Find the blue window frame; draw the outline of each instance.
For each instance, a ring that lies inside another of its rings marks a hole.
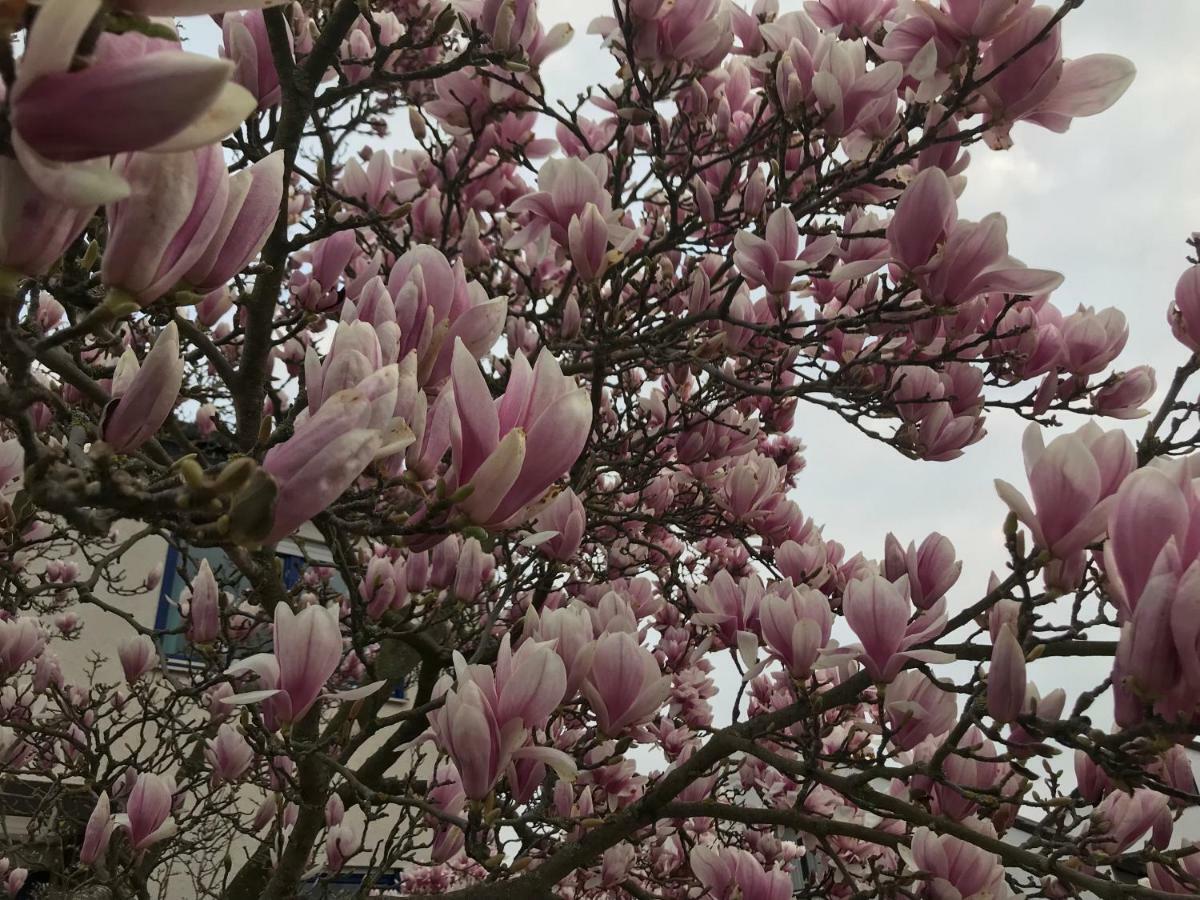
[[[365,878],[365,872],[346,869],[332,877],[308,883],[300,888],[299,896],[307,900],[347,900],[360,896],[360,889]],[[373,887],[380,889],[398,889],[402,884],[402,875],[398,872],[388,872],[376,875]]]
[[[191,661],[191,648],[182,627],[183,621],[179,605],[184,592],[196,575],[203,560],[207,560],[219,584],[226,590],[239,591],[249,586],[249,582],[238,572],[235,565],[220,547],[182,547],[168,542],[155,619],[155,629],[160,632],[159,640],[164,658],[177,664],[186,665]],[[327,561],[320,559],[320,554],[310,553],[307,559],[303,553],[311,548],[302,549],[289,541],[281,541],[275,555],[281,560],[284,587],[290,590],[298,583],[306,566],[311,562],[320,565]],[[339,572],[334,571],[329,583],[336,592],[347,593],[347,587]],[[259,643],[252,643],[245,648],[245,655],[270,650],[269,638]],[[401,700],[406,694],[402,685],[392,696]]]
[[[197,573],[202,561],[207,560],[219,584],[237,591],[249,586],[248,581],[237,572],[236,567],[222,549],[215,547],[198,547],[182,548],[169,543],[163,570],[155,626],[162,634],[160,640],[163,652],[168,659],[186,662],[190,657],[190,648],[185,634],[180,629],[183,623],[179,605],[184,592]],[[284,586],[290,590],[300,580],[306,561],[301,555],[282,550],[276,554],[282,562]],[[340,575],[335,573],[330,583],[334,589],[344,593],[346,589]],[[257,646],[251,649],[255,652],[268,648]]]

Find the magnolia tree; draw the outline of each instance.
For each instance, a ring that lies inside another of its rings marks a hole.
[[[1134,76],[1120,56],[1062,57],[1067,11],[1020,0],[813,0],[784,11],[772,0],[618,0],[594,22],[615,79],[564,102],[539,74],[572,33],[540,22],[535,0],[9,0],[0,6],[6,123],[0,166],[2,588],[0,746],[5,789],[28,797],[28,835],[5,834],[4,887],[22,892],[30,846],[53,847],[50,895],[116,897],[175,896],[289,899],[353,868],[364,895],[782,900],[789,897],[1157,897],[1200,893],[1200,853],[1173,824],[1200,799],[1186,753],[1200,714],[1200,438],[1194,357],[1175,373],[1136,445],[1119,426],[1157,393],[1150,367],[1111,369],[1128,336],[1121,312],[1054,305],[1060,275],[1009,255],[1003,215],[959,218],[972,143],[1003,149],[1037,127],[1059,132],[1114,103]],[[832,410],[852,430],[935,467],[970,451],[993,412],[1024,417],[1027,484],[996,483],[1012,514],[994,527],[1003,567],[982,593],[967,593],[952,538],[937,533],[870,548],[841,543],[803,514],[801,404]],[[155,581],[133,573],[128,560],[168,541],[187,586],[173,626],[150,627]],[[1200,351],[1200,267],[1189,268],[1167,313],[1175,338]],[[274,546],[309,521],[331,556],[285,576]],[[1060,687],[1037,658],[1097,657],[1098,682]],[[220,56],[192,53],[179,39],[214,30],[221,25]],[[98,616],[120,624],[125,637],[88,640]],[[163,665],[165,639],[188,647],[185,667]],[[1050,432],[1068,412],[1089,418],[1075,432]]]

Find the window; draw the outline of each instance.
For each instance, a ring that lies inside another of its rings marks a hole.
[[[307,900],[347,900],[364,896],[361,892],[365,871],[347,867],[333,877],[301,886],[298,896]],[[386,872],[379,875],[374,879],[371,896],[377,896],[376,892],[385,892],[385,896],[392,897],[399,896],[392,891],[399,891],[403,878],[396,872]]]
[[[184,632],[179,602],[197,573],[202,561],[207,560],[219,585],[226,594],[236,594],[249,586],[249,582],[238,572],[235,564],[220,547],[188,547],[182,544],[169,543],[164,564],[155,624],[162,652],[169,664],[186,667],[191,662],[193,651]],[[277,545],[276,556],[281,560],[284,586],[290,590],[298,583],[308,565],[331,565],[332,557],[323,545],[306,542],[301,545],[285,539]],[[253,638],[239,648],[238,657],[270,650],[270,637],[265,634],[260,638]],[[343,594],[348,593],[346,583],[335,570],[329,581],[330,589]],[[399,687],[392,696],[399,699],[405,697],[404,687]]]
[[[207,560],[218,583],[226,593],[238,593],[250,584],[237,570],[235,565],[222,549],[214,547],[191,547],[169,544],[164,565],[155,625],[158,631],[168,631],[159,638],[164,655],[170,660],[185,662],[191,658],[191,649],[182,628],[183,622],[179,603],[198,571],[202,561]],[[290,590],[299,581],[306,566],[311,562],[319,565],[331,561],[327,552],[321,553],[306,545],[307,559],[300,547],[288,540],[278,544],[277,556],[282,562],[284,586]],[[330,586],[338,592],[346,593],[346,584],[336,571],[330,581]],[[246,648],[246,654],[269,649],[269,644],[256,643]]]

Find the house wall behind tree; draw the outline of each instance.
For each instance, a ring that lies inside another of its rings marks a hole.
[[[121,642],[137,634],[135,627],[154,629],[162,598],[162,582],[169,574],[162,571],[168,555],[168,542],[160,535],[148,533],[133,541],[145,529],[141,523],[125,520],[115,523],[112,534],[114,546],[133,540],[120,556],[118,565],[110,569],[112,580],[99,579],[93,591],[98,604],[81,604],[74,608],[80,622],[71,637],[64,637],[51,629],[50,649],[58,656],[65,682],[86,685],[91,681],[124,687],[124,676],[116,653]],[[200,869],[199,860],[180,857],[155,872],[159,900],[192,900],[197,896],[193,876]],[[371,823],[364,844],[365,850],[350,861],[347,870],[365,867],[371,862],[370,848],[389,834],[399,817],[390,815]],[[19,843],[28,832],[29,819],[0,808],[0,842]],[[245,785],[235,787],[237,808],[248,822],[262,803],[267,792]],[[427,747],[424,755],[409,752],[399,755],[390,772],[407,772],[415,766],[420,777],[433,774]],[[229,847],[231,871],[236,872],[257,846],[257,840],[238,834]],[[82,553],[58,552],[46,554],[45,562],[55,559],[76,564],[81,581],[91,576],[93,569]],[[304,550],[316,557],[323,548],[318,532],[308,525],[299,532]],[[385,742],[392,728],[374,734],[355,755],[356,761],[367,757]],[[142,742],[136,749],[141,759],[155,757],[154,734],[139,729],[136,739]],[[180,678],[185,671],[178,661],[165,660],[152,678]],[[384,705],[380,716],[391,716],[411,705],[407,699],[393,697]],[[349,809],[346,820],[359,825],[364,820],[360,809]],[[201,726],[208,716],[197,708],[197,726]],[[323,844],[317,843],[317,862],[324,859]],[[313,558],[316,563],[328,562],[328,558]]]

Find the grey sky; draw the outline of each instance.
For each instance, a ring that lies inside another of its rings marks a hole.
[[[1065,54],[1070,58],[1097,52],[1117,53],[1135,61],[1139,75],[1119,104],[1100,116],[1079,120],[1062,136],[1025,124],[1014,128],[1015,148],[1002,152],[975,149],[959,211],[971,219],[999,210],[1007,216],[1011,251],[1030,265],[1062,271],[1067,279],[1054,301],[1067,313],[1080,304],[1119,307],[1129,319],[1132,335],[1118,368],[1151,363],[1163,385],[1187,355],[1171,336],[1164,316],[1176,280],[1186,265],[1184,239],[1200,226],[1200,191],[1194,168],[1200,156],[1200,130],[1193,113],[1200,88],[1200,62],[1194,47],[1200,32],[1200,4],[1185,0],[1132,3],[1127,0],[1088,0],[1064,25]],[[990,570],[1005,563],[1001,526],[1007,511],[992,489],[992,478],[1003,477],[1024,491],[1026,485],[1019,445],[1024,423],[1011,416],[991,415],[986,438],[955,462],[911,463],[884,447],[859,438],[829,414],[816,410],[799,414],[797,428],[809,446],[807,471],[802,478],[796,501],[850,549],[880,555],[885,532],[893,529],[905,542],[938,530],[952,538],[965,564],[962,578],[950,596],[952,605],[967,605],[982,594]],[[1103,662],[1056,662],[1034,666],[1033,674],[1041,689],[1090,687],[1106,674]],[[1133,436],[1141,434],[1143,419],[1126,424]],[[1094,710],[1102,719],[1108,704]],[[1109,419],[1103,427],[1121,426]]]

